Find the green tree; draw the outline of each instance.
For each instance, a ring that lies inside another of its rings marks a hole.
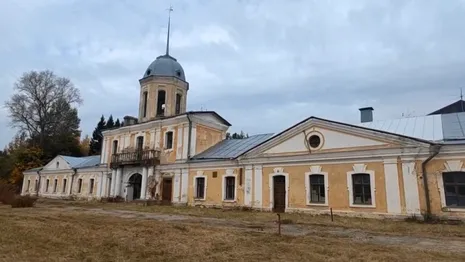
[[[108,119],[106,124],[105,129],[110,129],[114,127],[115,125],[115,123],[111,114]]]
[[[96,155],[100,154],[102,143],[103,138],[102,131],[105,129],[106,123],[104,116],[102,115],[94,130],[92,135],[92,139],[90,140],[89,151],[89,155]]]
[[[115,123],[114,127],[118,127],[117,128],[121,127],[121,124],[119,119],[118,117]]]
[[[236,133],[236,132],[231,135],[228,131],[226,134],[226,139],[242,139],[250,137],[247,135],[249,134],[245,134],[242,130],[240,133]]]

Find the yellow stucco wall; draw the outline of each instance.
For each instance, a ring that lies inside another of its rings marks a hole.
[[[223,134],[221,130],[214,129],[212,128],[197,124],[196,131],[196,154],[198,154],[202,152],[221,141],[222,141]]]
[[[175,126],[171,129],[168,129],[168,127],[163,127],[162,129],[160,141],[160,146],[161,150],[160,161],[161,164],[174,163],[176,160],[178,133],[178,126]],[[170,131],[174,132],[173,133],[173,138],[172,149],[168,150],[165,149],[165,134]],[[182,126],[181,123],[179,126]]]

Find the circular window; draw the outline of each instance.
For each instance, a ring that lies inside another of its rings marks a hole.
[[[146,73],[147,76],[150,75],[151,71],[149,68]]]
[[[312,148],[318,148],[320,146],[321,142],[321,138],[317,135],[311,135],[309,139],[308,138],[309,143]]]

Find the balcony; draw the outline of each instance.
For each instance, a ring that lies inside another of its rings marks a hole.
[[[128,165],[149,166],[153,166],[159,163],[160,151],[156,150],[135,150],[137,151],[129,152],[117,153],[112,155],[110,167],[112,168],[116,168],[120,166]]]

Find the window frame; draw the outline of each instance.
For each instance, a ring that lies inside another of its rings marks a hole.
[[[58,180],[56,177],[54,180],[53,191],[53,193],[57,193],[58,184]]]
[[[63,187],[62,193],[66,193],[67,179],[68,178],[63,178],[63,183],[62,187]]]
[[[310,166],[310,171],[305,173],[305,179],[306,201],[306,205],[309,206],[328,206],[329,200],[329,187],[328,176],[328,172],[323,172],[321,166]],[[324,177],[325,200],[324,202],[311,202],[311,193],[310,176],[312,176],[313,175],[323,175]]]
[[[448,205],[447,202],[447,194],[446,187],[448,186],[452,186],[455,188],[456,192],[455,194],[456,194],[455,198],[457,198],[457,202],[459,197],[457,194],[457,188],[458,186],[462,186],[465,187],[465,183],[454,182],[454,183],[445,182],[444,175],[449,174],[454,174],[455,172],[455,175],[460,176],[460,175],[465,176],[465,171],[448,171],[446,172],[441,172],[441,173],[443,188],[444,205],[446,208],[453,209],[463,209],[465,212],[465,205],[461,206],[456,206]]]
[[[176,115],[181,114],[181,108],[182,94],[180,93],[176,93],[175,98],[175,113]],[[178,99],[179,97],[179,101]]]
[[[79,178],[78,181],[78,188],[77,193],[79,193],[79,195],[82,191],[82,178]]]
[[[46,180],[46,186],[45,184],[46,188],[45,186],[45,192],[48,193],[49,186],[50,182],[50,180],[48,177]]]
[[[366,165],[362,164],[355,164],[354,166],[354,170],[352,171],[347,172],[347,183],[349,198],[349,207],[374,208],[376,208],[376,193],[375,172],[372,170],[366,170]],[[355,174],[360,174],[358,173],[367,174],[368,174],[370,179],[371,204],[356,204],[354,203],[353,194],[353,184],[352,175]]]
[[[223,175],[222,178],[222,201],[225,202],[236,202],[237,200],[237,184],[236,179],[237,181],[237,176],[236,174],[227,172],[227,174]],[[226,199],[227,191],[226,193],[227,179],[229,178],[233,178],[234,180],[234,188],[233,192],[234,196],[232,199]]]
[[[94,178],[90,178],[89,181],[89,194],[93,194],[94,192],[94,186],[95,180]]]
[[[169,130],[165,132],[164,147],[165,150],[172,150],[174,146],[174,134],[173,130]],[[168,134],[171,134],[171,147],[167,147],[168,143]]]
[[[207,192],[207,180],[208,182],[207,176],[203,175],[203,171],[199,171],[196,176],[195,175],[193,180],[194,190],[194,194],[193,194],[195,202],[196,201],[202,201],[206,200]],[[203,197],[198,197],[197,192],[197,182],[199,178],[203,178],[204,180]]]
[[[451,207],[446,205],[446,200],[444,183],[443,178],[443,173],[448,172],[465,172],[465,168],[461,168],[463,167],[463,162],[460,160],[454,159],[456,160],[446,160],[444,164],[444,169],[439,172],[436,172],[436,178],[438,189],[440,193],[440,198],[442,211],[449,212],[465,212],[465,208],[459,207]]]
[[[30,179],[28,179],[27,182],[27,186],[25,192],[29,192],[30,183]]]

